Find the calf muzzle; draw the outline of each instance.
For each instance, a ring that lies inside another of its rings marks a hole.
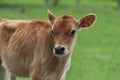
[[[55,52],[55,54],[59,55],[63,55],[65,50],[65,47],[61,46],[58,46],[54,48]]]

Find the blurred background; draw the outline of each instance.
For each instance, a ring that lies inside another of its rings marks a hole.
[[[95,13],[97,16],[97,20],[95,24],[89,29],[82,30],[78,32],[78,38],[77,43],[74,50],[72,58],[72,64],[70,69],[67,75],[66,80],[120,80],[120,0],[0,0],[0,17],[2,18],[15,19],[33,19],[44,20],[48,20],[47,11],[48,9],[52,11],[56,16],[67,14],[74,16],[76,19],[80,19],[82,17],[86,14],[91,13]],[[29,80],[29,78],[23,79],[25,78],[18,78],[18,80]]]

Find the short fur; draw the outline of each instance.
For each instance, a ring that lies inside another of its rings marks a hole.
[[[8,76],[8,80],[15,80],[16,78],[16,76],[25,77],[29,77],[33,80],[65,80],[65,76],[69,68],[70,63],[71,59],[71,53],[73,49],[75,41],[76,41],[76,33],[74,36],[70,36],[70,33],[73,28],[73,27],[77,30],[76,24],[78,23],[73,17],[65,15],[66,16],[62,16],[57,19],[52,15],[49,13],[51,24],[50,23],[46,21],[30,20],[14,20],[0,19],[0,80],[4,80],[4,67],[9,73]],[[68,53],[64,56],[57,56],[53,54],[53,49],[55,45],[63,45],[68,49]],[[51,29],[54,29],[57,34],[53,36],[52,32],[51,34]],[[52,20],[55,19],[57,20]],[[88,23],[91,24],[93,23]]]

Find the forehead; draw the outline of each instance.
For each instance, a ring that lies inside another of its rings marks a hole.
[[[57,18],[53,26],[53,29],[57,32],[66,32],[66,33],[70,31],[75,25],[76,23],[75,19],[71,16],[63,15],[65,16],[61,16]]]

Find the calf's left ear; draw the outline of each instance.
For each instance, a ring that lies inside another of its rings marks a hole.
[[[78,28],[77,29],[83,28],[87,28],[91,26],[95,21],[96,19],[96,15],[94,14],[89,14],[85,16],[79,20],[78,21]]]
[[[51,23],[52,24],[53,24],[56,18],[56,17],[49,9],[48,12],[48,16],[49,20]]]

